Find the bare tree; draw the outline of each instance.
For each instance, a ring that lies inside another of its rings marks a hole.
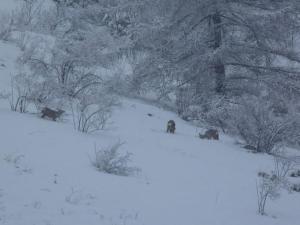
[[[292,170],[294,163],[291,159],[282,155],[278,155],[274,156],[274,169],[270,174],[263,172],[259,172],[258,175],[260,178],[259,183],[256,184],[257,197],[258,209],[259,214],[264,215],[266,214],[265,211],[266,204],[269,199],[273,199],[273,200],[280,197],[280,193],[281,189],[285,189],[290,190],[290,186],[291,186],[288,180],[287,179],[288,172]]]

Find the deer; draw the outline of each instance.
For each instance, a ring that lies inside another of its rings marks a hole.
[[[217,140],[219,140],[219,135],[218,130],[214,129],[210,129],[208,130],[203,134],[199,134],[199,137],[202,139]]]
[[[171,133],[174,134],[175,132],[176,126],[175,128],[176,124],[175,126],[175,121],[173,120],[169,120],[167,124],[167,133]]]
[[[47,117],[53,120],[53,121],[57,121],[55,120],[60,117],[65,111],[60,109],[56,110],[51,109],[47,107],[44,107],[41,112],[42,114],[41,118],[43,118]]]

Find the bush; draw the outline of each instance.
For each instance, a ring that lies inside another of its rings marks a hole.
[[[123,176],[128,176],[133,174],[139,171],[139,169],[135,167],[132,167],[128,166],[129,161],[130,163],[130,158],[132,154],[127,152],[128,153],[123,154],[123,155],[119,153],[120,148],[123,144],[122,142],[118,141],[114,145],[98,150],[95,146],[95,153],[94,157],[92,161],[92,165],[100,171],[103,172],[116,175]]]
[[[268,200],[269,199],[276,199],[280,197],[280,192],[282,188],[289,190],[290,190],[290,184],[287,178],[288,172],[292,169],[294,165],[293,161],[289,158],[284,156],[276,155],[278,156],[274,156],[274,169],[270,174],[263,172],[259,172],[258,175],[260,178],[259,182],[256,186],[257,193],[258,213],[262,215],[265,215],[265,207]]]
[[[117,98],[103,94],[102,96],[95,96],[88,94],[83,96],[79,99],[71,99],[71,105],[73,120],[73,124],[75,129],[81,132],[86,133],[90,133],[98,130],[102,130],[105,128],[111,117],[112,112],[112,108],[117,105]]]
[[[9,97],[9,101],[10,105],[12,111],[17,111],[23,113],[27,112],[27,107],[28,107],[31,89],[31,83],[26,74],[21,73],[12,78],[11,83],[11,92]]]
[[[280,194],[280,182],[279,178],[275,175],[270,175],[266,173],[261,173],[258,175],[262,174],[264,174],[262,175],[260,180],[256,187],[257,192],[258,208],[258,213],[262,215],[265,215],[265,207],[268,199],[274,199],[279,198]]]
[[[11,91],[7,97],[9,101],[12,111],[17,111],[22,113],[26,113],[27,109],[30,104],[34,104],[38,110],[47,105],[51,104],[57,98],[54,94],[56,89],[54,85],[46,80],[40,79],[37,75],[30,73],[20,73],[12,77],[11,84]]]
[[[279,118],[274,116],[265,102],[261,102],[257,101],[248,101],[240,106],[236,112],[232,117],[232,122],[235,132],[245,141],[247,145],[252,146],[256,149],[257,152],[265,152],[271,154],[275,147],[283,143],[288,137],[292,129],[292,121],[281,117]]]

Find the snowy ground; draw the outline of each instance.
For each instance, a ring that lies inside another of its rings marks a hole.
[[[269,216],[258,216],[257,211],[256,184],[258,170],[269,171],[273,166],[272,158],[268,156],[248,153],[235,144],[233,139],[222,135],[220,141],[207,141],[197,138],[198,129],[181,120],[174,114],[135,100],[123,99],[122,104],[115,112],[112,119],[113,123],[105,131],[88,135],[75,132],[67,116],[64,121],[56,122],[41,119],[37,115],[14,113],[10,111],[6,101],[0,101],[0,224],[15,225],[83,225],[87,224],[120,225],[269,225],[299,225],[300,194],[283,192],[279,200],[268,202],[266,210]],[[133,153],[132,164],[142,170],[137,176],[122,177],[101,173],[92,167],[90,160],[94,153],[94,146],[103,147],[113,144],[118,140],[125,141],[121,151]],[[7,43],[0,42],[0,91],[9,90],[10,74],[14,72],[18,49]],[[165,124],[170,119],[176,120],[177,130],[175,135],[165,133]],[[149,118],[148,113],[154,114]]]
[[[171,225],[194,224],[219,225],[224,224],[232,225],[249,224],[273,225],[278,224],[296,225],[299,218],[300,195],[283,193],[282,198],[269,204],[266,209],[270,216],[259,216],[256,212],[256,175],[258,171],[273,168],[270,157],[247,153],[234,144],[232,140],[223,136],[219,142],[201,140],[195,137],[196,129],[177,118],[173,114],[145,104],[125,99],[123,105],[115,114],[114,121],[109,130],[93,135],[84,135],[73,130],[69,122],[58,123],[38,118],[34,115],[23,115],[1,108],[0,113],[0,135],[1,139],[0,162],[1,191],[0,204],[0,222],[11,225],[52,224],[120,224]],[[133,164],[142,170],[138,176],[128,177],[119,177],[98,172],[91,166],[90,159],[93,155],[95,143],[99,147],[108,145],[119,139],[126,142],[122,149],[133,153]],[[171,118],[176,120],[178,132],[174,135],[164,133],[165,122]],[[154,117],[148,117],[146,113],[153,113]]]

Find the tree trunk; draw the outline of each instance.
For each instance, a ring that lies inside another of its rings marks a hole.
[[[224,94],[225,90],[225,67],[220,56],[219,54],[214,62],[214,66],[213,64],[215,76],[215,89],[216,93],[223,94]],[[222,43],[222,19],[220,14],[217,10],[212,16],[213,28],[213,38],[214,44],[212,49],[217,50],[221,47]]]

